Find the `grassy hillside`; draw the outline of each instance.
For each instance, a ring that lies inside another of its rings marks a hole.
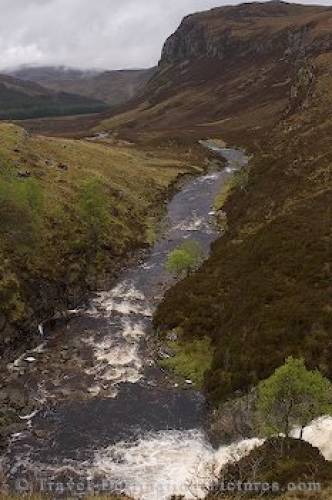
[[[36,83],[28,82],[7,76],[0,75],[0,119],[19,119],[48,116],[56,116],[100,112],[106,109],[107,106],[101,101],[94,98],[90,98],[63,92],[57,92],[44,88]]]
[[[128,147],[111,147],[91,142],[44,138],[27,134],[24,130],[13,125],[1,124],[0,129],[0,229],[1,233],[0,248],[0,332],[1,349],[10,344],[17,333],[17,325],[23,333],[36,328],[39,320],[49,318],[56,309],[76,304],[88,287],[95,287],[100,278],[114,275],[129,254],[139,247],[146,246],[153,236],[156,219],[160,213],[161,202],[180,173],[192,171],[191,164],[194,154],[189,155],[182,149],[139,150]]]

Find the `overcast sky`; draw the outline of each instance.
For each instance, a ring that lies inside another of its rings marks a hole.
[[[237,4],[242,2],[237,0],[63,0],[0,0],[0,69],[26,64],[49,65],[64,65],[85,68],[97,68],[114,69],[136,67],[148,67],[156,64],[159,58],[163,42],[177,27],[184,15],[197,11],[227,4]],[[303,4],[319,4],[332,5],[332,0],[301,0]]]

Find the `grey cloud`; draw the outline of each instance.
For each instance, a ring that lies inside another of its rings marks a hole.
[[[0,0],[1,13],[0,22],[0,69],[25,64],[34,64],[45,65],[52,64],[88,68],[110,68],[146,67],[157,64],[163,42],[169,34],[175,30],[184,15],[220,5],[242,3],[238,0],[225,1],[221,0]],[[315,0],[303,0],[302,3],[314,3]],[[330,5],[330,0],[325,0],[325,5]]]

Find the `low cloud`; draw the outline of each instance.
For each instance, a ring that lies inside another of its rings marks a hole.
[[[64,65],[85,68],[99,68],[110,69],[148,67],[156,64],[159,58],[163,42],[177,27],[183,16],[193,12],[227,4],[242,3],[235,0],[226,2],[221,0],[65,0],[0,0],[1,7],[0,30],[0,69],[26,64],[49,65]],[[314,3],[314,0],[309,0],[301,3]],[[326,0],[326,5],[331,3]]]

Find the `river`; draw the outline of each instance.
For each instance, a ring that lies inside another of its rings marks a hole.
[[[174,494],[184,494],[188,498],[202,497],[212,479],[215,463],[219,467],[230,459],[243,454],[262,442],[256,438],[215,450],[206,437],[203,425],[207,410],[203,395],[193,389],[190,383],[181,388],[158,366],[148,341],[152,334],[152,314],[167,288],[173,284],[173,278],[166,273],[164,266],[168,253],[186,239],[198,241],[207,257],[212,242],[219,236],[212,207],[216,196],[233,171],[246,164],[248,160],[243,151],[214,147],[227,161],[226,168],[189,180],[168,204],[163,234],[142,261],[124,270],[116,285],[111,290],[96,293],[86,307],[72,312],[73,318],[68,324],[58,328],[36,348],[26,353],[10,365],[9,370],[28,380],[35,411],[30,415],[21,415],[26,428],[12,435],[4,460],[4,467],[11,489],[21,492],[36,490],[57,496],[98,491],[122,491],[142,500],[163,500]]]

